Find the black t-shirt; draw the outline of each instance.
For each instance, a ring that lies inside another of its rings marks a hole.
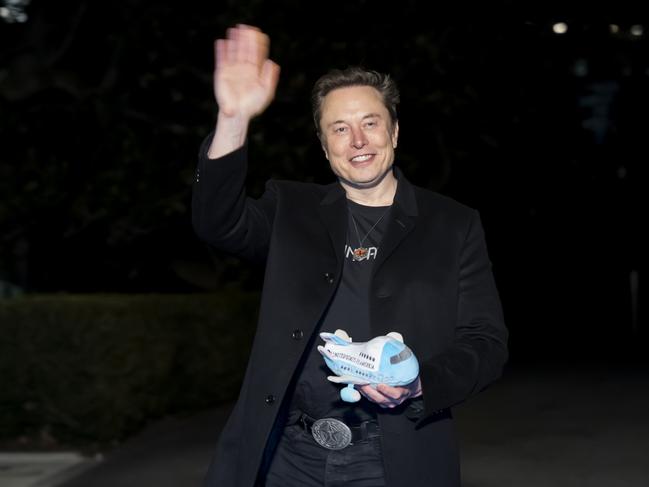
[[[344,418],[350,424],[374,418],[376,405],[362,397],[358,403],[346,403],[340,397],[340,390],[346,385],[333,383],[327,380],[327,376],[334,375],[327,367],[322,356],[317,350],[317,346],[324,343],[317,333],[324,331],[333,333],[338,328],[345,330],[354,342],[363,342],[371,339],[369,308],[369,292],[372,267],[380,249],[380,243],[388,224],[390,206],[376,207],[363,206],[348,199],[348,227],[345,247],[343,272],[338,289],[316,334],[315,339],[311,340],[304,365],[296,382],[295,392],[290,407],[291,411],[299,410],[315,418],[332,417]]]

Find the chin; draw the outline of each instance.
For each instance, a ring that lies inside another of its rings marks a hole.
[[[349,168],[351,169],[348,173],[349,178],[354,180],[363,181],[373,180],[381,174],[381,172],[377,166],[367,166],[362,168]]]

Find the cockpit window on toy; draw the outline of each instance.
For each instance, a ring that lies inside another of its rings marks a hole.
[[[396,364],[401,362],[409,358],[413,355],[411,350],[408,348],[406,348],[403,350],[397,355],[390,357],[390,363],[392,364]]]

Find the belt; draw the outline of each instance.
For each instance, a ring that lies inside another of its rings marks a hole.
[[[321,446],[327,449],[334,450],[340,450],[352,444],[371,438],[380,437],[380,428],[376,420],[365,421],[357,425],[348,425],[336,418],[329,418],[315,419],[302,412],[297,422],[305,431],[311,434],[316,442]]]

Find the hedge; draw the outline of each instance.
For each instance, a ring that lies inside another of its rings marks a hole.
[[[0,441],[46,435],[58,442],[109,442],[122,439],[140,428],[149,420],[170,413],[206,408],[236,398],[247,359],[256,320],[258,295],[229,292],[216,295],[48,295],[28,296],[0,301]]]

